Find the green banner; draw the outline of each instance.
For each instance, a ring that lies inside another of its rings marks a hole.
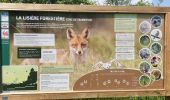
[[[0,41],[0,57],[1,55],[0,59],[2,59],[2,48],[1,50],[2,46],[2,41]],[[3,60],[0,60],[0,68],[2,66],[2,62],[1,61]],[[1,23],[0,25],[0,33],[1,31]],[[0,23],[1,21],[1,16],[0,17]],[[0,15],[1,15],[1,11],[0,10]],[[1,34],[0,37],[1,39]],[[1,72],[0,71],[0,73],[1,73]]]
[[[7,12],[1,12],[1,40],[2,44],[1,42],[2,46],[2,52],[1,50],[2,54],[2,65],[9,65],[10,61],[9,57],[10,55],[10,50],[9,52],[10,47],[10,43],[9,32],[9,13]]]

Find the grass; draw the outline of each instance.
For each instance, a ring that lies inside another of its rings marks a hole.
[[[92,98],[78,99],[71,99],[74,100],[165,100],[165,97],[161,96],[153,96],[151,97],[148,96],[144,97],[120,97],[106,98]]]

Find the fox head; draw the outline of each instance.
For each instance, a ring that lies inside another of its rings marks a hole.
[[[71,29],[67,29],[67,38],[69,42],[70,52],[72,52],[74,54],[78,55],[82,55],[86,52],[88,45],[88,40],[89,36],[90,32],[89,34],[89,29],[85,28],[81,33],[77,34],[76,34],[74,30],[70,28]]]

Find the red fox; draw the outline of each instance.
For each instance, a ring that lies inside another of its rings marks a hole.
[[[88,47],[88,40],[89,36],[90,32],[89,34],[89,30],[90,29],[86,28],[81,32],[83,33],[77,34],[76,34],[74,30],[70,28],[71,29],[67,29],[67,38],[69,43],[70,55],[71,59],[72,59],[74,64],[77,65],[84,63],[85,63],[87,55]]]

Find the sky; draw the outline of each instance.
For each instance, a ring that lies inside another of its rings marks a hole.
[[[164,7],[168,7],[169,6],[170,8],[170,0],[163,0],[165,1],[161,3],[160,6]],[[155,6],[157,6],[159,2],[159,0],[146,0],[144,1],[148,1],[152,3],[153,2]],[[100,5],[104,5],[103,4],[105,0],[96,0]],[[134,4],[138,1],[140,0],[132,0],[132,4]]]
[[[170,6],[170,0],[164,0],[164,2],[160,5],[163,6]],[[157,0],[155,0],[155,1],[156,1]]]

